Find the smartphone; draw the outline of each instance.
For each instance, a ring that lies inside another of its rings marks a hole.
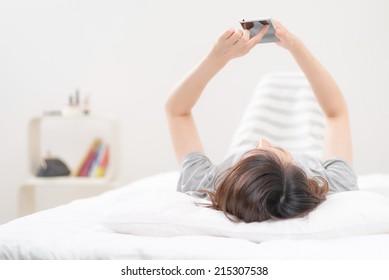
[[[259,43],[264,43],[277,42],[281,41],[275,35],[275,28],[271,20],[271,18],[261,18],[263,19],[251,20],[244,20],[244,18],[240,23],[243,29],[246,29],[250,31],[250,38],[254,37],[265,25],[269,25],[269,28],[264,36]]]

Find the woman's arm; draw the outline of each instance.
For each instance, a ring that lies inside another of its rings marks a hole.
[[[209,54],[182,80],[170,94],[165,106],[170,132],[177,160],[179,163],[188,154],[192,152],[203,152],[203,148],[191,111],[209,81],[232,59],[246,54],[258,43],[265,33],[267,29],[264,28],[259,34],[250,39],[249,31],[236,30],[230,29],[225,32],[220,37]]]
[[[338,86],[329,73],[311,53],[305,46],[300,39],[291,33],[279,22],[275,22],[276,28],[276,36],[282,41],[278,44],[289,50],[292,55],[306,76],[321,107],[325,114],[326,118],[325,158],[328,158],[337,156],[342,158],[352,164],[352,144],[349,120],[347,105]]]

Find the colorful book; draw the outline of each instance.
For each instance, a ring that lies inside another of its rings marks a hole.
[[[90,177],[94,177],[97,169],[100,165],[103,157],[106,146],[106,144],[101,144],[98,149],[97,154],[94,160],[88,173],[89,178]]]
[[[98,177],[104,177],[105,173],[106,170],[108,165],[110,153],[109,146],[107,145],[106,144],[105,148],[101,162],[96,171],[95,176]]]
[[[81,171],[79,176],[83,177],[87,177],[89,173],[89,171],[97,155],[99,147],[96,147],[92,150],[91,151],[85,164],[81,170]]]
[[[80,174],[85,174],[86,170],[86,165],[87,167],[88,162],[93,161],[96,151],[96,150],[101,144],[101,139],[97,138],[92,141],[92,142],[81,161],[77,169],[74,170],[72,174],[74,176],[86,176]],[[89,165],[91,164],[90,162]]]

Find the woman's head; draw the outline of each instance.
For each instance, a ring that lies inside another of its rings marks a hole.
[[[248,152],[233,166],[227,170],[220,176],[216,182],[216,191],[213,193],[209,193],[213,204],[213,208],[220,210],[227,214],[231,214],[237,218],[246,222],[263,221],[269,219],[283,219],[303,216],[312,210],[323,201],[328,190],[328,184],[323,178],[317,177],[324,185],[320,186],[317,181],[308,178],[303,170],[292,162],[290,155],[286,151],[277,152],[273,146],[262,146]]]

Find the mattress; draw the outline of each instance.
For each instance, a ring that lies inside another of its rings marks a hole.
[[[313,259],[350,259],[354,260],[363,259],[389,259],[389,233],[374,234],[324,239],[290,239],[286,238],[266,240],[262,242],[254,242],[239,238],[199,235],[165,236],[139,235],[118,233],[102,225],[101,221],[106,214],[115,204],[118,198],[129,193],[135,188],[148,190],[156,187],[174,191],[178,176],[177,172],[166,172],[138,180],[120,188],[106,192],[98,196],[79,200],[54,208],[16,219],[0,226],[0,259],[101,259],[248,259],[287,260],[294,259],[300,260]],[[389,195],[389,175],[379,174],[371,174],[359,177],[361,189]]]

